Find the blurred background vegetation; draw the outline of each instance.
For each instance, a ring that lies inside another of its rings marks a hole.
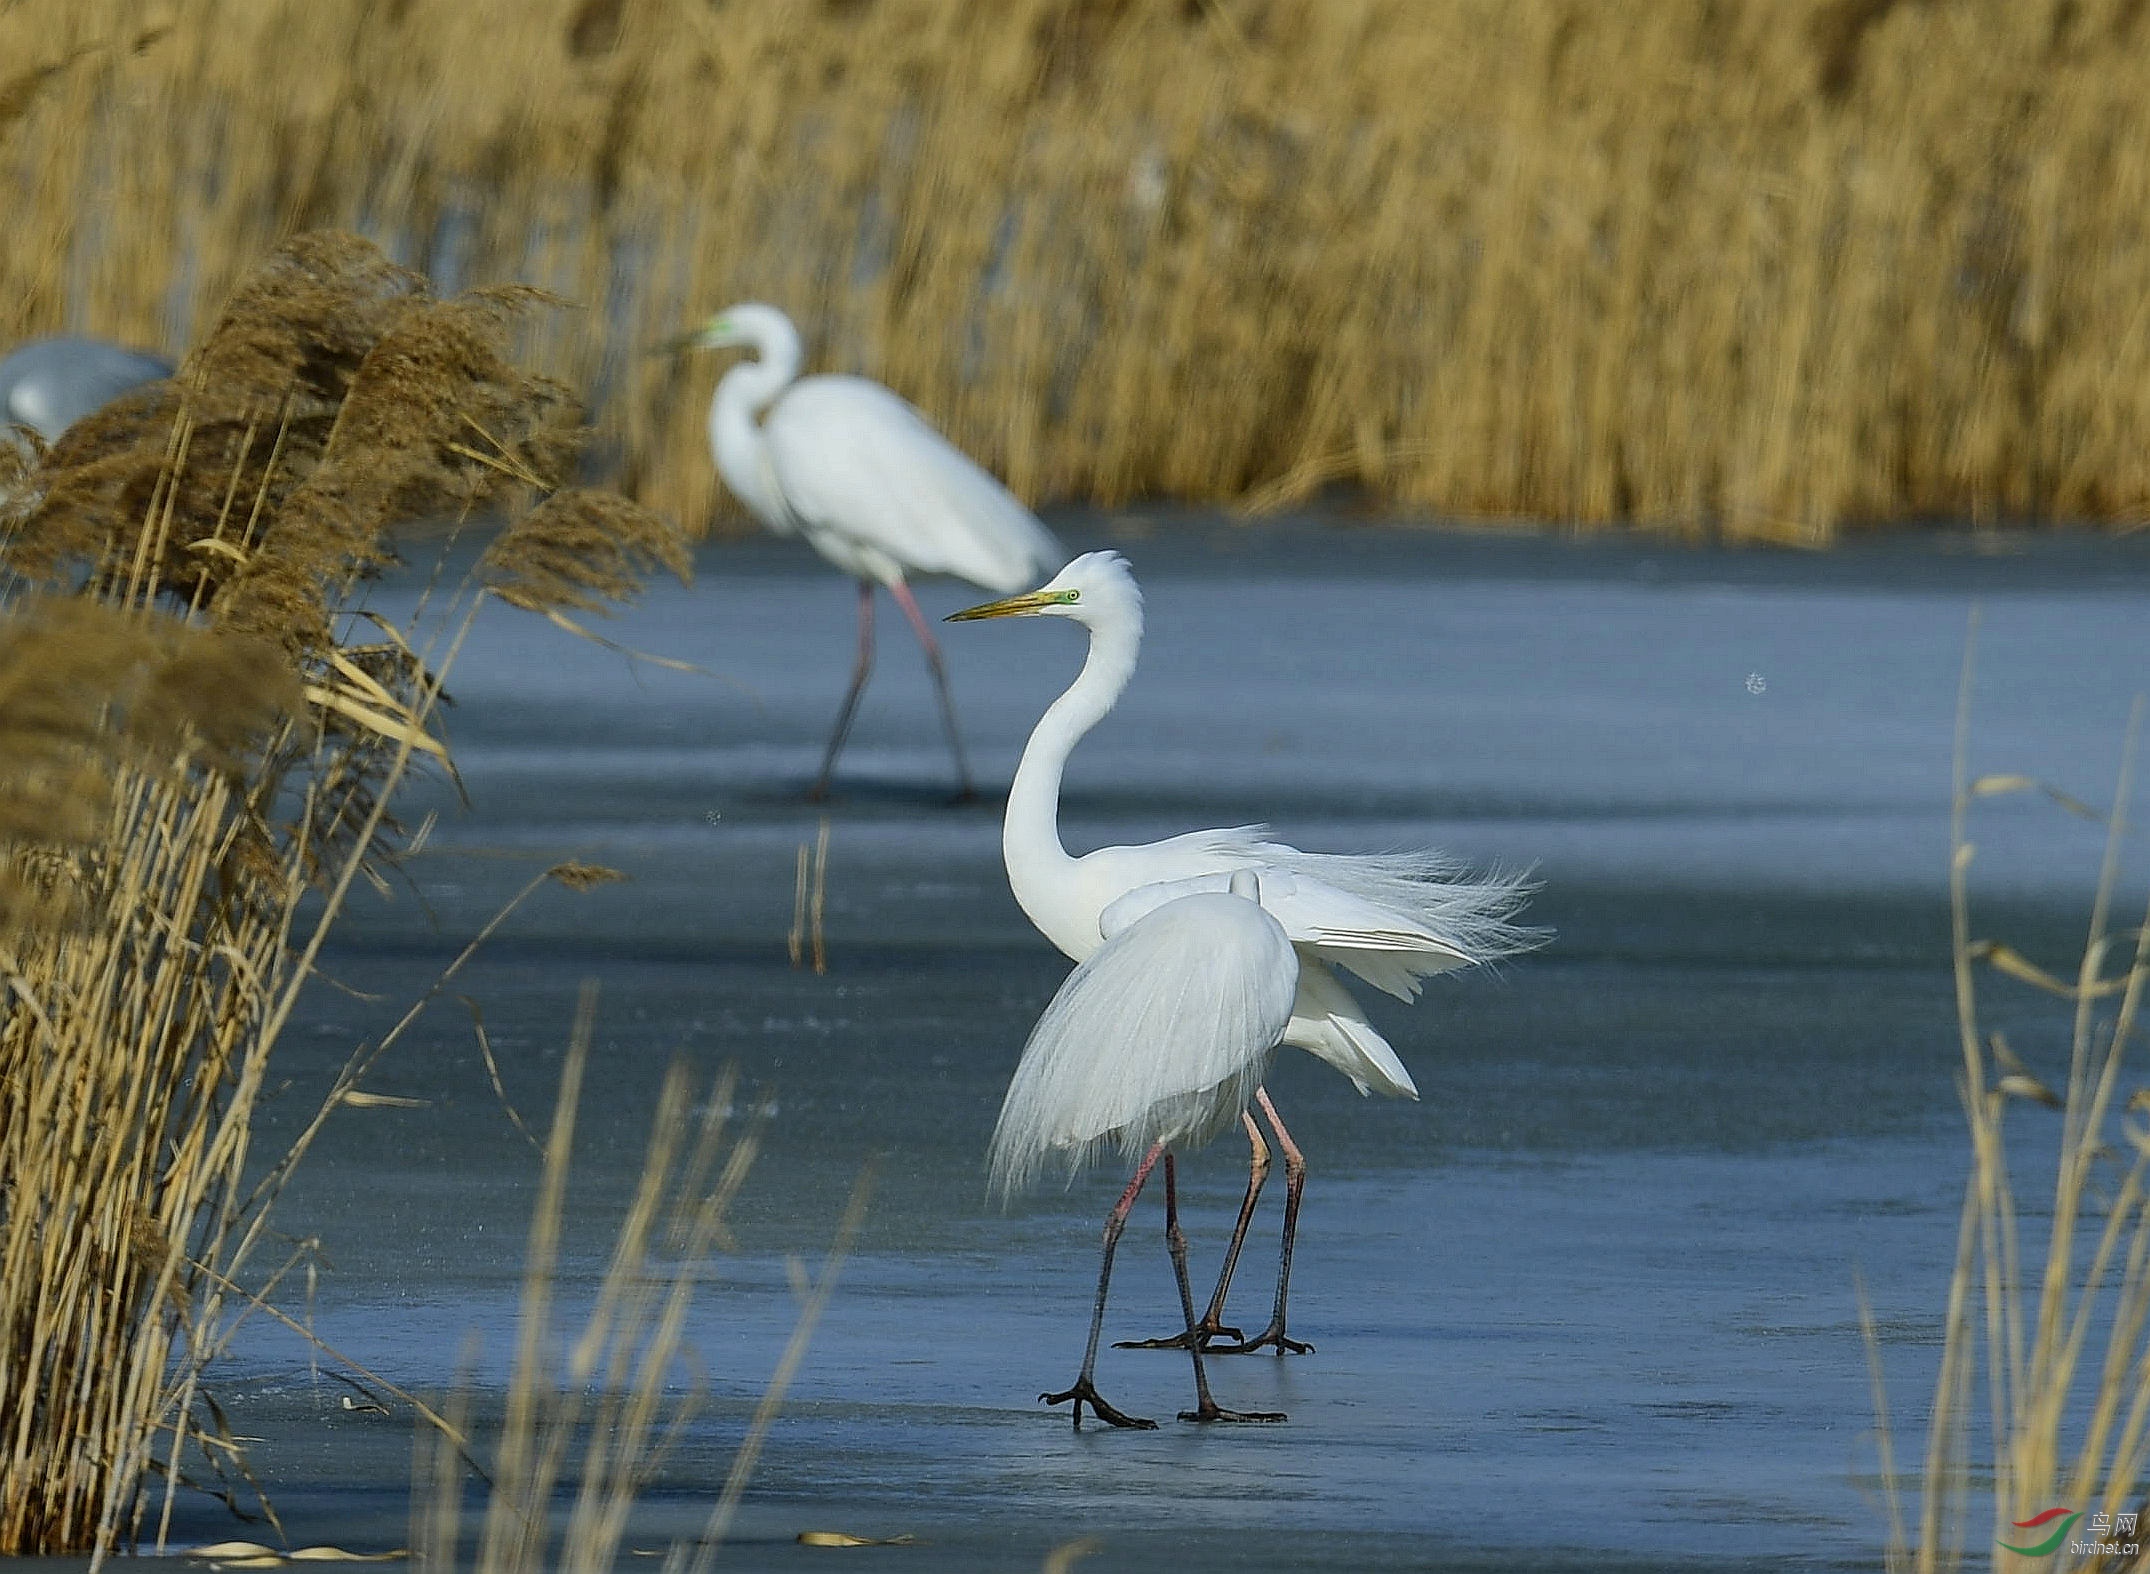
[[[611,458],[629,489],[697,525],[724,524],[701,428],[714,359],[674,364],[644,347],[737,298],[770,299],[805,324],[818,366],[884,378],[1032,501],[1158,497],[1284,505],[1338,482],[1413,513],[1654,526],[1729,539],[1824,543],[1848,527],[1931,516],[2138,523],[2150,510],[2150,23],[2143,0],[967,0],[182,0],[17,0],[0,6],[0,167],[13,198],[0,263],[0,342],[66,327],[163,347],[184,343],[274,241],[304,226],[352,227],[447,286],[527,279],[586,304],[548,329],[539,362],[600,401]]]

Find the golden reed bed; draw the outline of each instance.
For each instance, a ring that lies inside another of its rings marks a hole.
[[[886,378],[1031,498],[1290,500],[1327,481],[1355,482],[1397,507],[1459,515],[1642,522],[1739,538],[1823,542],[1844,525],[1928,515],[2135,522],[2150,503],[2150,21],[2140,0],[888,0],[178,0],[23,0],[0,9],[0,165],[13,200],[0,257],[0,339],[70,324],[143,341],[179,342],[279,234],[341,223],[381,238],[450,284],[527,278],[589,304],[546,350],[554,373],[603,394],[628,484],[700,525],[715,505],[699,420],[713,363],[674,367],[636,352],[693,317],[748,295],[781,302],[810,326],[819,362]]]

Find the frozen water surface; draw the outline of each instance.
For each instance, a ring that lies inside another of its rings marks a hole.
[[[451,728],[472,806],[450,801],[410,891],[352,914],[328,966],[377,1002],[319,988],[288,1036],[266,1148],[302,1118],[332,1064],[392,1018],[517,882],[570,854],[621,868],[632,884],[536,897],[457,985],[481,1003],[511,1096],[536,1121],[548,1110],[579,981],[604,990],[572,1196],[565,1295],[587,1293],[672,1055],[773,1088],[780,1108],[739,1212],[740,1245],[693,1330],[716,1398],[652,1492],[636,1545],[696,1527],[794,1318],[784,1254],[818,1255],[866,1156],[884,1155],[874,1212],[765,1457],[730,1566],[1024,1569],[1073,1536],[1103,1540],[1094,1568],[1873,1567],[1883,1530],[1853,1276],[1862,1274],[1882,1326],[1900,1430],[1915,1434],[1932,1369],[1961,1176],[1945,912],[1948,754],[1968,609],[1983,604],[1973,770],[2037,772],[2094,801],[2108,794],[2130,694],[2150,670],[2147,543],[1896,541],[1817,558],[1176,520],[1155,528],[1071,518],[1068,540],[1127,549],[1149,593],[1150,636],[1133,689],[1072,762],[1063,830],[1074,848],[1263,818],[1306,847],[1347,850],[1432,840],[1477,860],[1538,865],[1557,944],[1494,975],[1437,980],[1418,1009],[1373,1005],[1427,1095],[1420,1105],[1367,1101],[1306,1057],[1290,1056],[1271,1083],[1312,1160],[1292,1321],[1316,1355],[1215,1360],[1223,1403],[1289,1411],[1286,1427],[1198,1430],[1170,1422],[1190,1386],[1176,1354],[1108,1351],[1099,1382],[1121,1406],[1167,1419],[1158,1434],[1080,1433],[1035,1402],[1077,1368],[1111,1171],[999,1214],[984,1205],[981,1150],[1023,1036],[1066,969],[1006,894],[993,804],[955,806],[927,685],[900,619],[883,619],[882,657],[830,810],[826,978],[788,966],[794,855],[818,818],[800,799],[849,668],[851,592],[789,543],[707,549],[694,590],[661,589],[608,635],[719,670],[729,683],[628,664],[505,608],[490,610],[454,672]],[[312,1313],[323,1338],[405,1386],[446,1388],[475,1329],[480,1400],[501,1381],[536,1162],[492,1096],[462,1006],[444,999],[368,1083],[427,1105],[341,1115],[281,1207],[283,1230],[319,1236],[331,1261]],[[240,1340],[221,1390],[296,1538],[401,1543],[410,1423],[348,1410],[296,1340],[264,1328]],[[1980,924],[2052,963],[2078,945],[2099,833],[2025,797],[1980,808]],[[1030,724],[1081,659],[1071,628],[1009,623],[944,631],[980,778],[1004,784]],[[1165,1332],[1176,1315],[1155,1212],[1143,1210],[1123,1246],[1109,1337]],[[1243,1151],[1225,1142],[1188,1164],[1198,1276],[1229,1228]],[[1243,1268],[1234,1320],[1265,1320],[1276,1201]],[[794,1546],[801,1529],[914,1535],[929,1546],[835,1554]],[[2031,1007],[2001,1022],[2034,1065],[2055,1060],[2058,1030]],[[183,1528],[207,1539],[232,1527],[198,1504]],[[929,611],[967,604],[967,586],[929,585]]]

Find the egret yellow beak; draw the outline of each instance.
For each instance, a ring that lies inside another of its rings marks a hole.
[[[1074,603],[1078,598],[1078,592],[1071,590],[1054,591],[1038,590],[979,605],[949,615],[943,620],[948,622],[969,621],[1036,614],[1050,607]]]
[[[675,356],[688,350],[719,347],[728,342],[725,337],[729,326],[726,317],[720,315],[697,327],[673,336],[652,347],[649,353]]]

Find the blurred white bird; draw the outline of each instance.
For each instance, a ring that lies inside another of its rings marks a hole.
[[[1078,556],[1039,590],[958,612],[949,621],[1025,616],[1071,617],[1089,631],[1088,659],[1076,681],[1048,708],[1029,739],[1014,779],[1004,819],[1003,854],[1013,893],[1033,924],[1064,953],[1079,961],[1144,914],[1197,891],[1223,891],[1237,870],[1258,873],[1261,905],[1281,923],[1296,952],[1295,1001],[1281,1041],[1305,1049],[1349,1077],[1360,1090],[1416,1099],[1411,1076],[1337,975],[1339,967],[1406,1002],[1417,999],[1424,976],[1510,956],[1543,943],[1547,935],[1511,923],[1533,886],[1519,875],[1464,878],[1459,864],[1436,852],[1341,855],[1309,853],[1268,839],[1262,826],[1197,831],[1147,845],[1110,847],[1072,858],[1061,844],[1056,818],[1064,766],[1075,744],[1108,713],[1133,676],[1143,632],[1142,596],[1123,557],[1111,551]],[[1235,1331],[1220,1323],[1232,1273],[1268,1167],[1267,1152],[1251,1114],[1244,1117],[1251,1148],[1249,1185],[1214,1297],[1191,1337],[1215,1353],[1242,1353],[1266,1347],[1303,1354],[1310,1347],[1287,1337],[1286,1316],[1291,1257],[1306,1166],[1266,1091],[1254,1093],[1286,1156],[1287,1192],[1276,1297],[1269,1328],[1233,1347],[1209,1343]],[[1177,1345],[1191,1336],[1183,1334],[1148,1345]]]
[[[1300,961],[1282,925],[1262,908],[1257,875],[1242,869],[1229,877],[1228,890],[1178,895],[1116,927],[1065,981],[1032,1032],[1006,1094],[990,1147],[991,1188],[1003,1197],[1029,1183],[1046,1165],[1063,1161],[1071,1177],[1108,1140],[1141,1160],[1105,1223],[1101,1269],[1083,1366],[1070,1390],[1040,1395],[1047,1404],[1071,1401],[1077,1430],[1085,1404],[1113,1426],[1152,1429],[1156,1423],[1113,1408],[1095,1389],[1094,1372],[1116,1246],[1128,1215],[1160,1156],[1165,1168],[1167,1244],[1174,1266],[1196,1382],[1197,1408],[1180,1414],[1188,1421],[1283,1421],[1281,1413],[1223,1411],[1209,1392],[1186,1267],[1186,1244],[1178,1222],[1174,1150],[1204,1143],[1242,1114],[1260,1084],[1292,1012]]]
[[[171,362],[88,337],[62,336],[27,342],[0,359],[0,428],[16,424],[29,428],[50,444],[71,425],[136,386],[173,375]]]
[[[940,650],[905,581],[911,574],[946,574],[990,590],[1007,592],[1038,579],[1066,556],[1059,542],[1007,489],[934,430],[914,407],[876,382],[853,376],[798,376],[802,359],[800,337],[786,314],[766,304],[734,305],[675,343],[675,347],[753,347],[760,358],[733,366],[718,383],[708,419],[714,461],[728,487],[765,527],[780,534],[800,534],[827,561],[858,580],[859,643],[855,671],[810,797],[824,797],[873,665],[873,587],[885,585],[912,624],[931,670],[963,797],[973,793]]]

